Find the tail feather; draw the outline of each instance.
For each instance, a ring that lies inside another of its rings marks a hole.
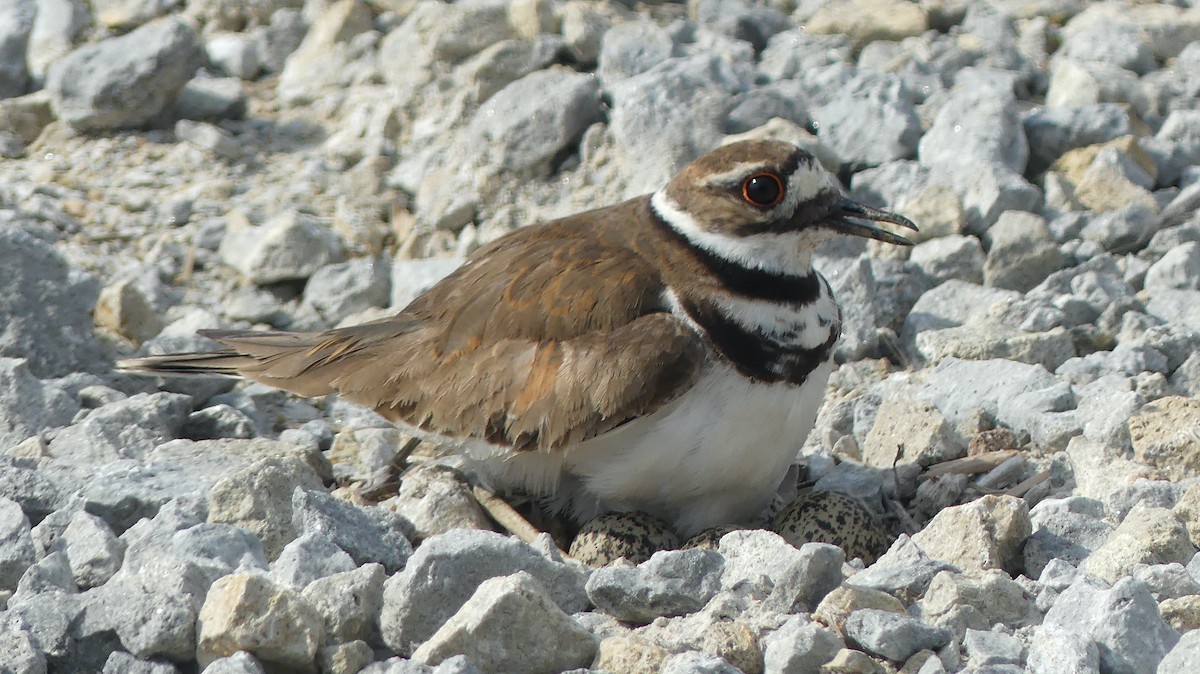
[[[121,360],[116,363],[117,369],[129,372],[163,376],[219,376],[242,377],[307,396],[319,396],[333,392],[332,383],[348,370],[365,366],[370,360],[353,357],[385,340],[410,331],[417,325],[416,321],[392,318],[321,333],[295,333],[275,331],[215,330],[199,331],[201,335],[219,342],[224,348],[216,351],[167,354]]]
[[[211,352],[178,353],[125,359],[116,362],[116,368],[122,371],[143,374],[166,376],[240,376],[239,371],[253,364],[253,359],[231,350],[220,350]]]

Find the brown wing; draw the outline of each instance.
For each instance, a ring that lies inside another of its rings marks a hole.
[[[244,332],[205,332],[231,349],[220,353],[154,357],[125,363],[126,368],[177,373],[182,371],[235,373],[277,387],[309,395],[336,392],[391,419],[454,438],[476,438],[516,449],[553,450],[597,435],[657,408],[690,388],[704,360],[702,340],[683,323],[658,308],[662,288],[652,268],[625,248],[582,233],[576,228],[546,226],[518,232],[486,248],[395,317],[352,327],[311,334]]]

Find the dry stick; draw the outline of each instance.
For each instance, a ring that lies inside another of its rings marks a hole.
[[[477,501],[484,510],[500,525],[523,541],[532,544],[537,537],[542,533],[505,501],[491,492],[478,485],[473,485],[472,490]],[[567,553],[559,548],[558,553],[566,560],[572,559]]]
[[[960,473],[965,474],[974,474],[989,471],[1018,453],[1020,450],[1001,450],[973,456],[965,457],[940,463],[932,466],[918,477],[919,480],[926,480],[948,474]]]
[[[1008,490],[1004,493],[1011,496],[1022,497],[1026,494],[1033,488],[1051,478],[1051,470],[1044,470],[1031,477]]]

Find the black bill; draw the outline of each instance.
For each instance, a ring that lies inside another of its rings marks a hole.
[[[874,223],[884,222],[894,224],[913,231],[918,231],[917,227],[912,221],[893,213],[872,208],[843,197],[835,206],[826,222],[829,227],[843,234],[865,237],[899,245],[911,246],[914,242],[875,225]]]

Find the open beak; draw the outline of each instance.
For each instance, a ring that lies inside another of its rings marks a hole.
[[[875,225],[874,223],[883,222],[891,223],[913,231],[918,231],[916,225],[908,219],[893,213],[872,208],[843,197],[834,207],[824,223],[832,229],[843,234],[870,238],[898,245],[912,246],[914,242]]]

